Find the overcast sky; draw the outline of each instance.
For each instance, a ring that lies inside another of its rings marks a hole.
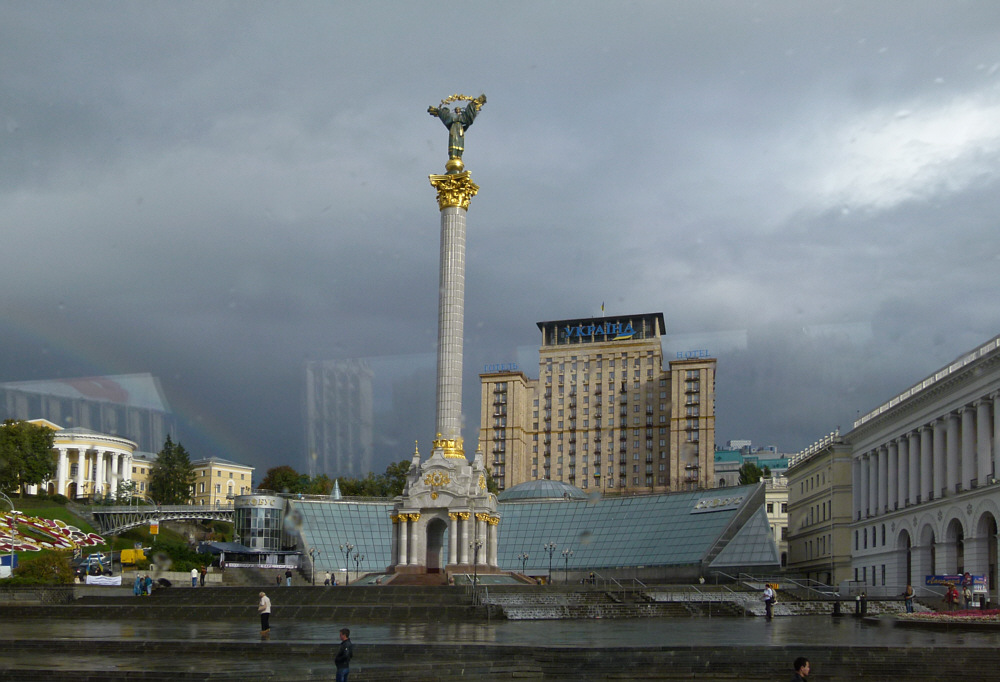
[[[427,175],[444,172],[448,131],[425,110],[452,93],[487,94],[488,102],[467,135],[465,162],[481,189],[468,215],[465,386],[466,440],[474,441],[478,415],[478,373],[486,362],[510,362],[541,341],[535,322],[606,314],[664,312],[669,350],[706,349],[718,358],[716,442],[746,438],[791,453],[854,419],[1000,331],[1000,14],[995,0],[976,2],[538,2],[28,2],[1,0],[0,8],[0,382],[146,371],[159,376],[193,456],[221,455],[265,469],[282,463],[305,469],[302,405],[305,360],[432,353],[436,344],[439,214]],[[422,408],[396,459],[408,458],[415,439],[429,452],[433,411]]]

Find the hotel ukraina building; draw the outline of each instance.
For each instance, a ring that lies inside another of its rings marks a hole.
[[[662,312],[633,315],[538,322],[542,336],[538,379],[531,379],[514,367],[497,366],[481,375],[481,421],[479,442],[491,474],[501,490],[529,480],[548,479],[569,483],[584,490],[606,493],[660,492],[713,487],[714,470],[714,388],[716,360],[699,351],[670,361],[665,370],[661,342],[665,324]]]

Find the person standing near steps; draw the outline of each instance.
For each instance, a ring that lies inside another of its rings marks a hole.
[[[261,636],[265,638],[269,636],[269,618],[271,611],[271,603],[265,592],[261,591],[259,595],[258,613],[260,614],[261,630]]]
[[[347,682],[348,678],[350,661],[353,655],[353,645],[350,639],[350,630],[347,628],[342,628],[339,633],[341,641],[340,646],[335,657],[336,673],[336,682]]]

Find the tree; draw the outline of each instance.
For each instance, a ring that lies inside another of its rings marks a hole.
[[[763,475],[763,473],[756,463],[749,461],[745,461],[739,470],[739,484],[742,485],[754,484],[760,481]]]
[[[150,497],[159,504],[184,504],[188,502],[192,495],[195,477],[188,453],[180,443],[174,444],[168,434],[163,448],[158,454],[156,459],[151,468],[149,479],[149,487]]]
[[[284,493],[305,493],[308,486],[309,480],[307,475],[301,474],[288,465],[282,465],[268,470],[264,478],[259,485],[260,489]]]
[[[52,454],[54,432],[48,427],[27,422],[23,420],[6,420],[0,428],[0,491],[7,493],[20,492],[22,486],[40,484],[54,476],[57,470],[56,462]]]
[[[402,494],[406,483],[411,464],[411,460],[403,460],[387,466],[384,476],[385,480],[385,497],[395,497]]]
[[[128,480],[126,481],[119,481],[115,503],[121,505],[126,505],[130,503],[137,490],[136,482],[132,480]]]

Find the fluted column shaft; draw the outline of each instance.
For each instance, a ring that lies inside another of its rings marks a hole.
[[[992,401],[983,399],[976,403],[976,443],[977,475],[978,483],[980,487],[987,485],[993,471],[991,440],[992,431],[990,427],[990,417],[992,409]]]
[[[408,565],[408,523],[405,515],[400,514],[398,518],[397,528],[398,538],[398,555],[397,564],[403,566]]]
[[[437,395],[436,433],[445,438],[459,438],[461,434],[462,373],[464,329],[465,258],[466,244],[466,210],[457,205],[441,209],[441,243],[440,258]]]
[[[908,460],[908,495],[905,501],[906,504],[917,504],[920,494],[920,461],[921,457],[920,446],[920,435],[916,432],[912,432],[907,436]]]
[[[976,477],[975,416],[973,408],[969,406],[964,406],[961,411],[961,455],[962,459],[961,476],[962,489],[967,491],[973,489],[973,481]]]
[[[946,484],[949,495],[954,493],[961,482],[960,473],[961,460],[960,445],[960,419],[957,414],[953,413],[947,417],[946,450]]]

